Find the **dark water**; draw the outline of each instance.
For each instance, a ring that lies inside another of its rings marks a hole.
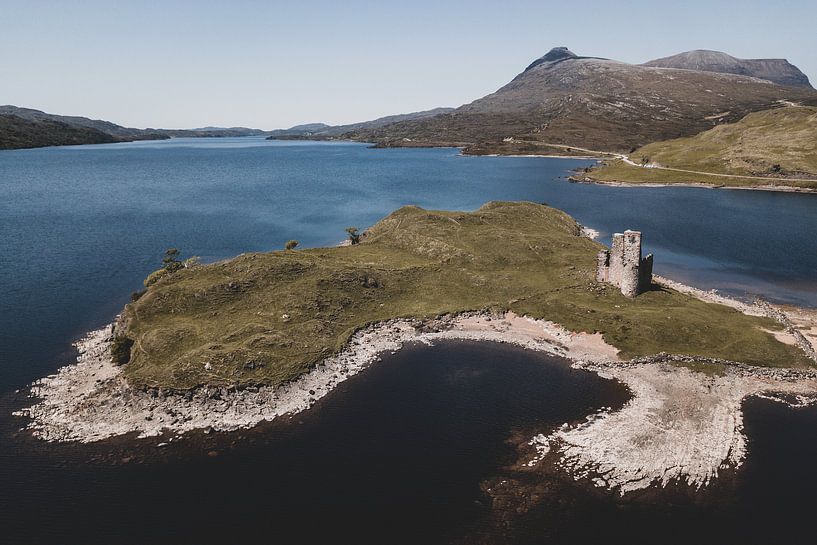
[[[507,467],[519,460],[516,445],[536,433],[547,433],[563,422],[580,419],[602,406],[618,407],[628,398],[624,387],[583,371],[571,370],[565,362],[518,348],[487,343],[445,342],[432,347],[414,346],[385,357],[382,363],[344,383],[310,411],[290,419],[231,434],[194,434],[160,449],[160,439],[109,441],[97,446],[47,445],[15,434],[6,420],[0,430],[0,542],[18,544],[268,543],[410,544],[695,543],[744,544],[814,542],[813,497],[817,484],[813,463],[817,450],[817,408],[792,410],[768,401],[753,399],[746,402],[746,427],[751,441],[747,466],[698,495],[680,487],[622,501],[556,475],[521,474]],[[485,489],[504,479],[515,479],[519,497],[500,504]],[[524,498],[537,494],[540,499],[528,505]]]
[[[518,348],[476,343],[444,343],[431,348],[420,345],[386,357],[383,363],[345,382],[314,409],[285,424],[272,424],[251,431],[194,438],[160,449],[142,447],[133,453],[118,444],[84,447],[43,446],[20,441],[0,449],[0,543],[250,543],[446,543],[462,536],[486,534],[490,510],[479,484],[516,459],[515,448],[506,442],[516,431],[551,430],[563,422],[581,418],[602,406],[621,404],[626,398],[626,389],[589,373],[570,369],[566,363]],[[125,465],[115,463],[130,456],[136,458]],[[144,440],[151,447],[161,440]]]
[[[70,359],[70,342],[87,330],[108,323],[171,245],[210,261],[243,252],[276,249],[293,237],[306,246],[334,244],[348,225],[367,226],[400,205],[471,210],[492,199],[531,200],[562,208],[604,236],[627,227],[644,231],[646,250],[656,252],[656,272],[706,288],[714,287],[737,294],[759,293],[778,301],[817,306],[817,196],[678,188],[617,188],[567,183],[563,177],[587,161],[525,158],[468,158],[446,149],[372,150],[357,144],[275,143],[252,138],[174,141],[0,152],[0,493],[0,543],[121,543],[291,541],[294,531],[322,542],[476,542],[484,533],[488,542],[561,543],[708,541],[707,535],[727,536],[725,542],[770,542],[774,537],[813,541],[806,514],[817,480],[812,461],[817,454],[817,409],[792,410],[757,401],[748,402],[747,427],[753,447],[747,466],[720,488],[691,500],[685,492],[663,494],[654,502],[618,502],[557,481],[546,486],[555,491],[536,509],[509,522],[493,520],[479,484],[497,476],[516,451],[504,441],[525,428],[546,428],[620,399],[621,391],[590,376],[572,374],[531,354],[504,347],[415,349],[390,357],[388,363],[356,378],[294,424],[278,423],[228,438],[204,436],[162,449],[135,447],[132,441],[114,441],[91,447],[42,445],[11,434],[22,422],[8,418],[14,391]]]

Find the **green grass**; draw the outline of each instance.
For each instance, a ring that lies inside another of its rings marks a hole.
[[[635,184],[704,184],[716,187],[741,187],[748,188],[761,186],[766,187],[780,186],[787,188],[817,189],[817,181],[796,181],[780,178],[773,178],[753,179],[697,174],[659,169],[643,168],[626,164],[619,160],[605,160],[601,166],[597,167],[586,173],[582,173],[579,177],[601,182],[619,182]]]
[[[637,162],[646,157],[651,163],[670,168],[717,174],[760,177],[761,179],[737,178],[635,167],[618,161],[609,161],[602,167],[592,171],[588,177],[599,180],[638,183],[702,183],[724,186],[748,187],[762,185],[782,185],[805,188],[817,188],[817,107],[788,106],[749,114],[736,123],[721,125],[691,137],[652,143],[631,153],[630,158]],[[796,181],[791,178],[811,178],[815,181]]]
[[[580,236],[577,222],[561,211],[531,203],[489,203],[473,213],[427,211],[414,207],[401,208],[370,229],[360,245],[241,255],[229,261],[186,269],[158,281],[124,311],[124,332],[135,341],[125,374],[134,384],[184,389],[206,384],[232,385],[279,384],[300,375],[328,355],[339,351],[356,330],[371,323],[397,317],[421,318],[478,309],[508,310],[554,321],[574,331],[603,332],[606,341],[621,349],[623,358],[664,351],[732,359],[758,365],[803,366],[809,362],[797,349],[779,342],[762,329],[780,329],[772,320],[745,316],[729,308],[705,303],[666,289],[651,291],[631,300],[622,296],[615,288],[593,281],[598,243]]]

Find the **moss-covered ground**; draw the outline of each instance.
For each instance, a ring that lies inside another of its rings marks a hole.
[[[613,287],[594,282],[595,258],[601,245],[580,235],[578,223],[561,211],[534,203],[492,202],[472,213],[428,211],[415,207],[402,207],[368,230],[361,243],[353,246],[246,254],[224,262],[185,269],[159,280],[140,298],[126,307],[121,332],[135,341],[125,375],[137,385],[185,389],[206,384],[232,385],[279,384],[302,374],[325,357],[340,350],[356,330],[368,324],[394,318],[427,318],[449,313],[480,309],[505,310],[554,321],[573,331],[602,332],[606,341],[620,349],[623,358],[665,352],[717,357],[770,366],[806,366],[809,362],[796,348],[779,342],[767,330],[781,329],[773,320],[746,316],[724,306],[706,303],[673,291],[657,289],[628,300]]]

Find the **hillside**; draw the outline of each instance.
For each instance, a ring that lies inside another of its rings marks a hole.
[[[118,330],[119,346],[133,345],[123,372],[132,385],[182,389],[203,385],[277,385],[297,377],[331,354],[339,351],[354,332],[366,325],[398,317],[426,319],[445,313],[491,308],[554,321],[573,331],[603,332],[605,341],[622,350],[621,357],[667,352],[723,357],[760,365],[808,365],[798,348],[778,342],[769,331],[781,329],[773,320],[750,317],[724,306],[705,303],[677,292],[657,288],[629,300],[616,288],[594,282],[596,255],[601,245],[580,235],[579,225],[564,212],[538,204],[493,202],[472,213],[430,211],[404,206],[372,227],[359,245],[241,255],[229,261],[183,269],[158,281],[125,310]]]
[[[655,143],[639,149],[634,155],[648,157],[650,162],[666,166],[730,174],[779,177],[817,176],[817,108],[789,106],[750,114],[736,123],[721,125],[693,137]]]
[[[85,117],[50,114],[39,110],[3,105],[0,109],[0,116],[7,119],[0,127],[0,149],[10,149],[68,145],[108,143],[141,140],[167,139],[169,136],[150,130],[128,128],[107,121],[90,119]]]
[[[751,112],[770,108],[783,99],[817,105],[817,91],[802,87],[785,87],[755,78],[730,74],[633,65],[606,59],[578,56],[565,48],[556,48],[538,60],[496,92],[450,112],[429,118],[399,122],[377,129],[362,129],[349,132],[343,136],[384,146],[470,145],[465,151],[514,153],[517,149],[550,143],[609,151],[625,151],[652,142],[696,134],[723,122],[736,121]]]
[[[123,142],[142,140],[162,140],[174,137],[225,137],[258,136],[264,135],[266,131],[243,127],[206,127],[194,129],[147,129],[129,128],[107,121],[78,116],[66,116],[47,113],[39,110],[8,105],[0,106],[0,116],[7,118],[12,117],[16,120],[7,120],[0,125],[0,149],[8,149],[66,145]]]
[[[66,145],[110,143],[118,141],[115,137],[91,128],[75,127],[62,123],[50,120],[32,121],[11,115],[0,115],[0,149],[18,149]]]
[[[192,137],[196,138],[205,137],[234,137],[257,136],[262,136],[268,133],[260,129],[244,127],[202,127],[204,128],[182,129],[145,129],[145,131],[151,132],[168,137]]]
[[[270,130],[268,139],[272,140],[277,139],[309,138],[326,139],[339,137],[351,131],[374,130],[397,122],[423,119],[450,112],[454,109],[441,107],[430,110],[387,116],[368,121],[350,124],[333,126],[322,123],[314,123],[295,126],[288,129]]]
[[[13,115],[23,119],[36,122],[45,121],[59,122],[73,127],[93,129],[117,138],[121,141],[143,139],[164,139],[152,129],[148,130],[124,127],[108,121],[92,119],[79,116],[67,116],[47,113],[39,110],[8,105],[0,106],[0,115]]]
[[[812,88],[808,78],[804,73],[785,59],[739,59],[722,52],[706,50],[696,50],[646,62],[643,66],[671,68],[732,74],[758,78],[770,81],[779,85]]]
[[[642,168],[613,161],[589,173],[591,179],[633,182],[695,182],[738,186],[780,184],[810,188],[817,188],[817,107],[787,106],[750,114],[736,123],[720,125],[695,136],[654,143],[638,149],[629,157],[636,162],[648,164],[650,168]],[[757,179],[711,177],[695,173],[709,173],[723,175],[755,177]],[[804,179],[813,179],[805,183]]]

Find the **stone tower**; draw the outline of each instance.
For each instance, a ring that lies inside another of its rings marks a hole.
[[[610,250],[602,250],[598,255],[597,281],[610,283],[617,286],[625,296],[634,297],[648,289],[651,284],[652,278],[653,255],[649,255],[644,258],[641,257],[641,232],[628,230],[623,233],[614,233]]]

